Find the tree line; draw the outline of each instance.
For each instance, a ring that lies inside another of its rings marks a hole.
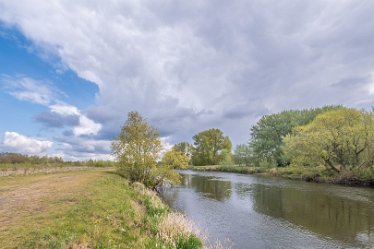
[[[35,164],[56,163],[63,163],[63,159],[60,157],[37,156],[35,155],[24,155],[19,153],[15,153],[5,152],[4,153],[0,153],[0,164],[20,164],[24,163]]]
[[[324,167],[326,171],[336,175],[353,175],[362,178],[372,178],[374,175],[374,117],[373,112],[348,108],[341,106],[324,106],[326,107],[301,110],[284,111],[279,113],[264,116],[251,128],[250,139],[249,143],[245,145],[238,145],[235,150],[234,158],[238,164],[265,167]]]
[[[340,106],[323,106],[325,107],[299,110],[290,110],[264,116],[250,129],[249,140],[248,144],[238,144],[232,152],[232,145],[229,137],[224,135],[219,129],[210,129],[199,133],[193,136],[193,145],[185,142],[174,145],[171,151],[167,152],[164,157],[167,162],[173,161],[174,167],[182,167],[187,164],[196,166],[211,165],[228,165],[251,166],[271,168],[278,167],[323,167],[332,174],[352,173],[370,176],[374,176],[374,117],[373,112]],[[185,157],[177,160],[181,155]]]
[[[166,182],[177,182],[179,179],[179,175],[171,169],[178,168],[184,168],[191,164],[198,165],[212,165],[220,163],[233,163],[232,156],[232,144],[228,136],[225,136],[221,130],[217,129],[210,129],[200,132],[193,136],[194,143],[190,144],[186,142],[182,142],[174,145],[171,149],[162,153],[163,150],[158,129],[150,124],[137,112],[130,112],[126,121],[122,127],[119,136],[112,142],[112,148],[118,162],[119,173],[128,179],[133,182],[141,182],[152,188],[156,188]]]
[[[92,159],[84,161],[64,161],[62,157],[53,156],[49,156],[27,155],[18,153],[8,152],[2,152],[0,155],[0,165],[29,165],[34,166],[32,165],[45,166],[79,166],[102,167],[111,167],[115,166],[115,162],[111,161],[99,160],[92,160]]]

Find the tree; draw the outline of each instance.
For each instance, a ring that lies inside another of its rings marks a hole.
[[[231,151],[230,151],[227,149],[222,149],[220,155],[220,159],[219,164],[222,165],[226,166],[231,165],[235,164],[234,163],[233,157]]]
[[[164,153],[161,163],[164,165],[166,165],[172,168],[185,168],[188,166],[189,162],[189,158],[184,154],[179,151],[177,151],[174,148]]]
[[[252,153],[252,149],[251,146],[244,144],[238,144],[235,149],[234,153],[234,157],[235,163],[239,165],[240,166],[249,166],[251,162]]]
[[[181,142],[179,143],[174,145],[172,149],[176,151],[178,151],[185,155],[186,156],[190,159],[192,155],[193,146],[187,142]]]
[[[229,137],[225,136],[221,130],[217,129],[210,129],[201,132],[193,136],[194,142],[194,147],[192,155],[192,161],[194,165],[215,165],[220,163],[222,159],[221,151],[225,149],[231,156],[232,145]]]
[[[119,137],[113,141],[112,146],[114,153],[117,158],[120,172],[131,181],[139,181],[150,187],[155,188],[165,180],[169,179],[174,180],[178,177],[166,167],[157,167],[157,160],[162,149],[161,141],[160,141],[158,129],[149,125],[143,117],[137,112],[129,112],[127,120],[121,129]]]
[[[369,167],[373,167],[374,161],[374,118],[372,114],[367,112],[344,108],[324,113],[317,116],[314,121],[307,125],[295,128],[292,134],[288,136],[284,139],[285,143],[284,151],[293,164],[303,166],[312,166],[324,165],[330,172],[338,173],[362,169]]]
[[[281,148],[283,144],[283,137],[291,133],[293,128],[301,125],[305,125],[309,123],[319,114],[327,111],[342,108],[339,106],[325,106],[327,107],[313,109],[285,111],[275,114],[263,116],[251,129],[250,145],[253,151],[253,160],[257,165],[266,164],[270,166],[287,166],[289,163],[284,156]]]

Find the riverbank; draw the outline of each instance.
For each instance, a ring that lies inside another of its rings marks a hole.
[[[213,165],[209,166],[192,166],[187,169],[199,171],[206,171],[227,172],[245,174],[253,174],[260,175],[268,177],[277,177],[294,180],[299,180],[311,182],[322,183],[337,184],[351,186],[361,186],[374,187],[374,179],[371,178],[364,175],[359,177],[349,174],[334,175],[329,172],[323,167],[310,168],[294,167],[270,168],[247,166],[232,166]]]
[[[194,233],[192,227],[182,215],[174,213],[162,202],[155,192],[149,190],[139,183],[131,184],[111,170],[102,169],[37,175],[2,177],[0,181],[0,240],[1,248],[160,248],[202,248],[202,242]]]

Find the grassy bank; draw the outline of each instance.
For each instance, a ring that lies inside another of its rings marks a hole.
[[[112,171],[101,169],[95,170],[38,175],[9,177],[0,178],[0,248],[202,248],[202,243],[194,234],[187,221],[180,215],[171,212],[155,193],[145,188],[140,184],[130,184]]]
[[[357,172],[343,173],[339,175],[335,175],[328,171],[323,167],[313,167],[308,168],[304,167],[289,167],[267,168],[263,167],[243,166],[232,166],[212,165],[210,166],[192,166],[188,169],[199,171],[207,171],[228,172],[246,174],[259,174],[264,176],[279,177],[289,179],[298,180],[302,180],[312,182],[328,183],[348,185],[355,186],[374,186],[374,172]]]

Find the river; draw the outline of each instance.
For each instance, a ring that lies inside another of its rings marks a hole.
[[[178,186],[163,189],[160,196],[174,209],[183,213],[197,225],[208,237],[208,241],[212,242],[218,240],[232,248],[270,248],[374,248],[374,189],[311,183],[307,182],[221,172],[199,172],[186,170],[180,172],[183,182]]]

